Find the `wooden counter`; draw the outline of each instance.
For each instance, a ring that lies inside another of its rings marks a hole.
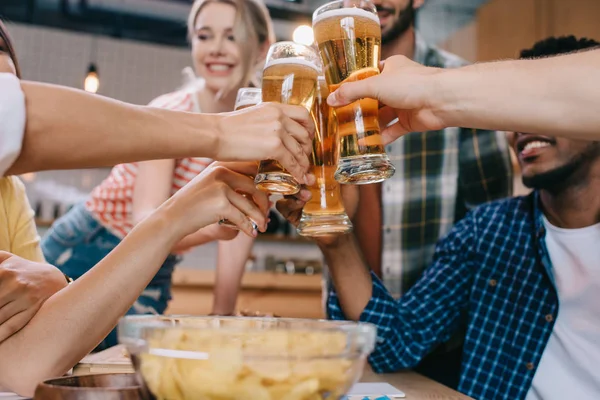
[[[263,272],[247,272],[244,276],[238,302],[237,309],[270,313],[283,317],[306,318],[323,318],[321,275],[291,275],[279,273]],[[173,275],[172,299],[165,314],[176,314],[205,315],[211,312],[212,307],[215,270],[202,270],[187,268],[176,268]]]

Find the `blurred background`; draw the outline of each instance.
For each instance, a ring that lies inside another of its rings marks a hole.
[[[24,79],[60,84],[89,91],[136,104],[145,104],[157,96],[177,89],[184,81],[183,69],[192,65],[186,33],[186,19],[193,0],[0,0],[0,15],[7,23],[15,43]],[[472,62],[517,57],[519,49],[531,46],[536,41],[551,35],[571,34],[600,39],[600,0],[427,0],[417,14],[417,28],[427,41],[459,55]],[[298,237],[287,223],[273,215],[269,233],[260,237],[246,268],[254,271],[277,270],[286,274],[307,275],[286,283],[265,281],[264,277],[246,277],[246,288],[261,288],[262,294],[253,297],[253,303],[240,299],[243,308],[278,310],[273,306],[260,303],[266,287],[275,291],[287,286],[288,294],[310,308],[320,301],[320,251],[310,243]],[[108,175],[109,169],[52,171],[23,176],[42,231],[73,204],[80,201]],[[311,14],[324,0],[264,0],[274,20],[277,40],[293,40],[308,44],[312,43]],[[186,269],[206,271],[206,275],[190,275],[182,279],[191,286],[211,288],[216,259],[216,243],[198,247],[187,255],[182,265]],[[188,309],[176,309],[171,311],[186,313]]]

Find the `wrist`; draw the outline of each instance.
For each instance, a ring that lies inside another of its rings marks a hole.
[[[461,125],[457,121],[457,114],[460,110],[465,108],[465,101],[464,94],[462,90],[469,86],[465,82],[469,72],[464,71],[464,68],[456,68],[454,69],[441,69],[434,75],[430,85],[428,85],[426,97],[430,100],[428,107],[432,113],[440,122],[443,127],[456,126]]]

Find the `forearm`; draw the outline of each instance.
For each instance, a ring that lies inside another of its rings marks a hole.
[[[359,320],[362,313],[371,298],[373,282],[368,268],[359,249],[358,244],[353,234],[342,236],[335,244],[326,246],[322,245],[320,246],[325,258],[339,301],[342,310],[346,318],[353,320]]]
[[[213,304],[212,311],[214,314],[225,315],[232,314],[235,310],[236,303],[245,269],[245,265],[250,255],[254,239],[240,233],[237,237],[230,241],[219,241],[218,246],[218,252],[215,287],[213,297]]]
[[[27,395],[31,395],[36,383],[47,378],[60,375],[65,372],[96,346],[115,325],[156,273],[180,234],[165,214],[158,213],[137,226],[118,247],[86,274],[69,286],[48,299],[27,326],[0,345],[0,384]],[[141,248],[145,251],[134,251]]]
[[[114,165],[119,163],[153,159],[172,159],[193,156],[214,158],[218,137],[216,130],[218,116],[207,114],[200,115],[133,105],[72,89],[32,82],[21,82],[26,97],[27,119],[26,131],[21,154],[7,174],[18,174],[31,171],[57,169],[82,168]]]
[[[186,236],[182,239],[173,247],[172,251],[175,252],[187,250],[193,247],[199,246],[213,241],[214,237],[206,229],[208,228],[203,228],[199,230]]]
[[[505,61],[493,63],[476,64],[458,69],[444,71],[436,75],[432,107],[435,114],[441,118],[446,126],[465,126],[484,129],[563,135],[582,139],[597,140],[600,127],[600,115],[596,110],[596,105],[600,103],[600,77],[598,73],[600,69],[600,49],[569,55],[536,60]]]

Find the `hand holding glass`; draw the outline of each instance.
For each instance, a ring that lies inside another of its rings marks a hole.
[[[270,47],[263,72],[262,91],[262,101],[304,106],[310,112],[316,91],[317,78],[319,74],[319,56],[314,50],[306,46],[291,42],[277,42]],[[261,161],[255,181],[258,188],[266,192],[287,195],[295,194],[301,189],[298,182],[274,160]]]
[[[234,111],[241,110],[259,104],[261,100],[262,93],[260,88],[240,88],[238,91]],[[226,219],[219,220],[219,225],[221,225],[233,229],[240,230],[237,226]],[[252,222],[256,231],[257,227],[256,224]]]
[[[311,171],[316,177],[316,183],[309,187],[312,197],[304,206],[297,230],[300,235],[314,237],[350,233],[353,228],[352,224],[345,211],[341,195],[340,184],[335,180],[334,175],[338,164],[339,152],[337,133],[337,121],[326,101],[329,93],[325,79],[320,77],[318,84],[318,90],[312,113],[316,125],[315,136],[313,140],[313,150],[311,158]]]
[[[379,74],[379,66],[381,46],[381,29],[375,6],[369,0],[337,0],[318,8],[313,15],[313,28],[324,67],[324,73],[331,92],[344,83],[360,80]],[[340,146],[340,159],[335,178],[342,183],[366,184],[380,182],[392,176],[395,171],[385,152],[378,122],[378,100],[365,98],[336,109]]]

